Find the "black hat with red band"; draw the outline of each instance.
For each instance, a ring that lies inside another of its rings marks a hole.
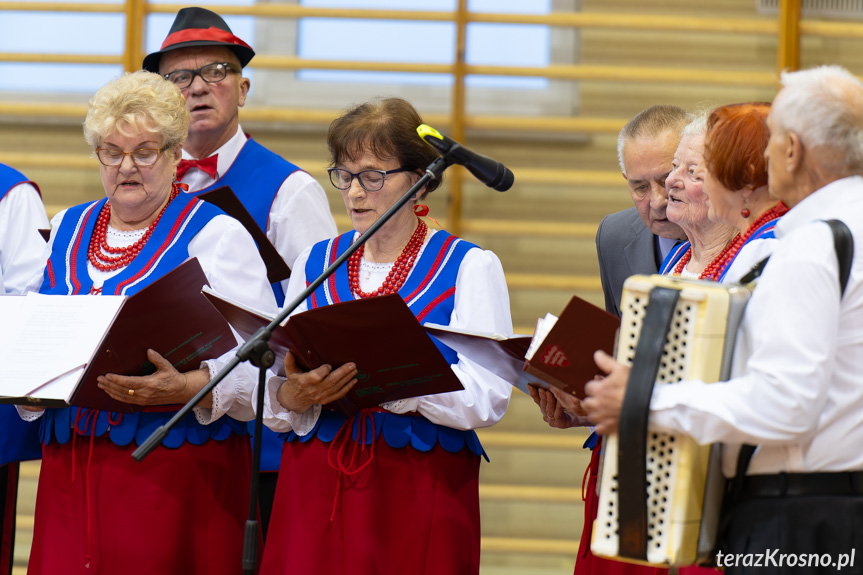
[[[239,59],[241,67],[245,67],[255,54],[254,50],[246,43],[234,35],[221,16],[207,9],[196,7],[182,8],[177,14],[169,33],[159,51],[149,54],[144,58],[142,68],[148,71],[158,73],[161,56],[167,52],[184,48],[207,46],[223,46],[232,50]]]

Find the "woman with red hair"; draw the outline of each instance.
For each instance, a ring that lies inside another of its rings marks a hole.
[[[789,209],[769,195],[767,183],[767,164],[763,155],[770,135],[766,120],[771,107],[769,103],[756,102],[727,105],[715,109],[708,117],[704,156],[703,190],[708,196],[708,217],[711,221],[732,226],[739,231],[727,252],[726,261],[722,263],[718,282],[729,283],[739,281],[752,267],[770,254],[776,240],[772,232],[778,218]]]

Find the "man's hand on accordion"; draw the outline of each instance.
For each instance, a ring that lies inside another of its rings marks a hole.
[[[562,429],[588,425],[587,414],[578,398],[552,387],[547,390],[529,383],[528,389],[532,398],[540,408],[543,415],[543,420],[547,422],[549,426]]]
[[[602,351],[595,351],[594,358],[596,364],[607,376],[588,383],[585,388],[587,398],[581,403],[587,412],[590,423],[595,426],[595,431],[601,435],[605,435],[616,432],[618,428],[620,414],[629,374],[630,368],[618,362],[612,357]]]

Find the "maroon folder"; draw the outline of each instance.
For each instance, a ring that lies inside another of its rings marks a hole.
[[[196,369],[201,361],[217,357],[236,347],[237,342],[227,322],[213,310],[201,293],[202,286],[207,285],[207,279],[197,259],[192,258],[133,295],[126,298],[89,361],[71,397],[56,397],[39,399],[4,397],[2,402],[62,407],[70,405],[117,412],[134,412],[148,408],[116,401],[97,386],[97,377],[109,373],[137,376],[153,373],[156,368],[147,360],[146,351],[150,347],[167,359],[180,371]],[[154,409],[166,409],[162,405]]]
[[[276,283],[290,277],[291,272],[290,268],[245,207],[228,186],[224,186],[196,196],[218,207],[223,211],[240,222],[250,234],[258,247],[259,253],[266,266],[268,279],[272,283]]]
[[[359,410],[395,400],[460,390],[463,386],[435,345],[399,295],[390,295],[349,301],[317,308],[293,315],[288,322],[275,330],[270,340],[270,346],[278,357],[274,369],[283,371],[284,357],[289,350],[303,369],[310,370],[327,363],[335,368],[349,362],[355,362],[359,371],[358,382],[345,397],[324,407],[337,410],[350,416]],[[272,320],[257,312],[234,304],[209,291],[203,294],[245,340]]]

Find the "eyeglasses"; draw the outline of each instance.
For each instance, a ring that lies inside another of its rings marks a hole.
[[[387,175],[409,171],[413,171],[409,168],[402,167],[397,169],[387,171],[381,170],[365,170],[358,173],[353,173],[341,168],[331,168],[327,169],[332,185],[340,190],[349,190],[355,176],[364,190],[371,192],[378,191],[383,187]]]
[[[171,146],[167,145],[161,149],[151,148],[141,148],[128,152],[113,148],[96,148],[96,154],[100,162],[106,166],[117,166],[121,165],[126,155],[131,156],[133,163],[140,167],[145,167],[154,165],[158,158],[159,154],[167,150]]]
[[[182,69],[173,71],[162,76],[167,80],[173,83],[181,90],[188,88],[194,80],[195,76],[200,76],[207,83],[216,83],[220,82],[226,78],[229,70],[239,74],[242,70],[234,64],[226,62],[218,62],[209,64],[195,70]]]

